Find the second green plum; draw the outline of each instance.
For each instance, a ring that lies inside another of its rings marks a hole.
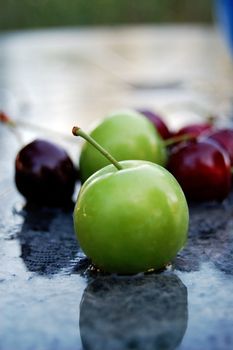
[[[100,144],[115,157],[117,161],[124,160],[129,160],[129,159],[150,161],[158,164],[164,166],[167,158],[166,149],[161,138],[155,129],[152,123],[147,120],[144,116],[134,111],[128,110],[127,111],[117,112],[104,119],[90,134],[91,137]],[[87,142],[85,142],[81,151],[80,160],[80,170],[82,182],[98,170],[109,164],[109,161],[97,150]]]

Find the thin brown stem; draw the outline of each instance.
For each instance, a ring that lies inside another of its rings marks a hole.
[[[87,134],[80,128],[76,126],[74,126],[72,130],[73,135],[75,136],[79,136],[86,140],[88,142],[94,147],[110,161],[118,170],[122,170],[123,168],[120,164],[115,158],[111,156],[111,154],[94,140],[91,136]]]

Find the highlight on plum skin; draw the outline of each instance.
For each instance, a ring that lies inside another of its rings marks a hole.
[[[215,130],[215,131],[209,133],[206,137],[208,140],[212,140],[220,145],[228,154],[230,158],[231,164],[232,167],[233,165],[233,129],[228,128],[224,128],[224,129]]]
[[[193,137],[193,138],[197,138],[202,135],[206,134],[214,129],[214,128],[213,124],[209,123],[197,123],[195,124],[190,124],[183,127],[176,132],[173,136],[189,135]]]

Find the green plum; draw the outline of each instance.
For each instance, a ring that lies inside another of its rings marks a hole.
[[[113,164],[106,166],[88,178],[81,188],[74,211],[74,226],[81,248],[97,267],[104,271],[125,274],[132,274],[153,269],[159,270],[163,268],[175,257],[177,253],[185,244],[187,236],[189,216],[187,203],[181,187],[173,176],[164,168],[152,162],[137,160],[131,160],[118,162],[79,128],[73,128],[73,134],[79,136],[84,137],[102,152]]]
[[[134,111],[126,110],[127,111],[116,112],[105,119],[92,131],[90,135],[118,160],[147,160],[164,166],[166,162],[166,148],[163,141],[151,122],[142,115]],[[95,149],[87,142],[85,142],[82,148],[80,158],[80,171],[82,182],[83,182],[91,175],[108,164],[106,158]]]

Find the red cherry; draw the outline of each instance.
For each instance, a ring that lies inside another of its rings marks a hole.
[[[220,129],[222,130],[218,130],[208,135],[207,138],[213,140],[225,149],[228,154],[230,158],[231,164],[232,167],[233,165],[233,129]]]
[[[73,164],[70,158],[64,149],[48,141],[38,139],[23,147],[17,155],[15,165],[15,179],[16,185],[20,193],[29,201],[37,204],[54,205],[62,206],[68,204],[71,199],[74,189],[77,174]]]
[[[213,125],[209,123],[205,123],[201,124],[191,124],[186,126],[177,131],[174,136],[189,135],[194,136],[192,137],[197,137],[213,129]]]
[[[163,139],[167,139],[171,137],[172,135],[167,126],[161,118],[156,114],[151,111],[142,109],[141,109],[137,111],[139,112],[145,116],[152,122]]]
[[[181,144],[171,150],[170,158],[168,164],[168,168],[178,181],[188,198],[194,200],[222,200],[229,194],[231,187],[231,170],[229,157],[225,150],[221,148],[218,144],[207,140],[205,141],[195,141]]]

